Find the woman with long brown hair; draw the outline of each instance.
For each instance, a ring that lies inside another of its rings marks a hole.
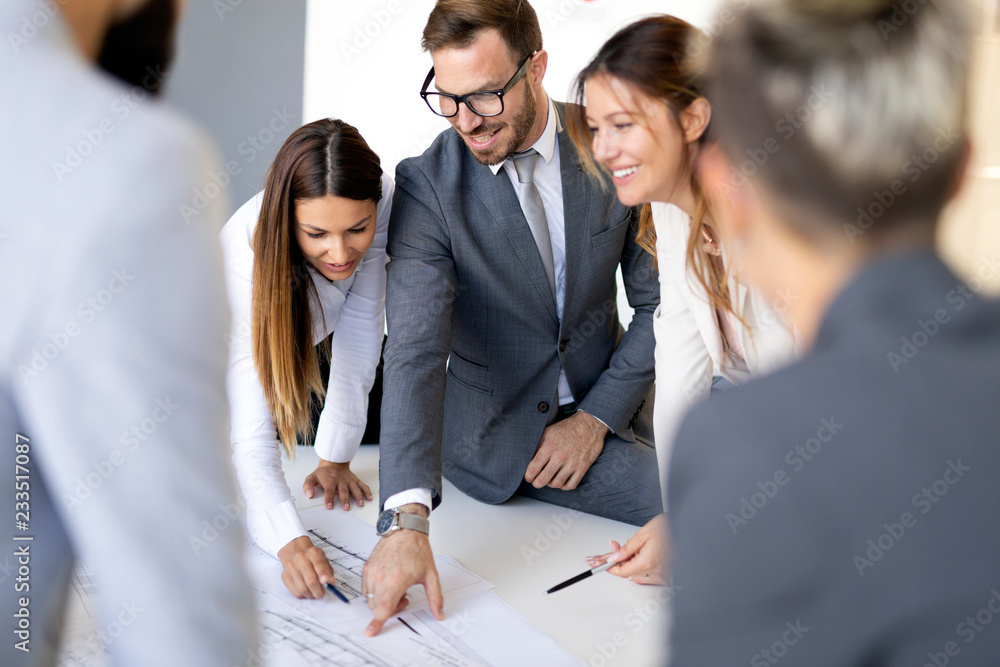
[[[314,441],[321,463],[302,485],[307,498],[321,490],[327,509],[332,509],[336,496],[346,511],[353,496],[359,506],[373,499],[369,487],[349,469],[365,430],[369,392],[373,385],[383,342],[387,228],[393,187],[378,158],[354,127],[339,120],[323,119],[298,128],[282,146],[268,172],[263,191],[240,208],[221,232],[232,321],[228,378],[234,462],[247,505],[248,528],[257,545],[281,560],[285,585],[296,597],[321,597],[334,572],[322,551],[310,543],[280,467],[282,449],[291,458],[298,442]],[[320,359],[327,355],[331,372],[326,388],[321,381]],[[317,428],[312,411],[322,405]],[[317,345],[330,336],[329,348]]]
[[[687,54],[692,40],[700,34],[693,26],[675,17],[663,15],[644,19],[623,28],[609,40],[576,79],[577,112],[570,120],[570,131],[591,169],[610,172],[620,200],[627,205],[642,205],[638,241],[657,261],[662,299],[654,317],[656,369],[654,433],[664,499],[671,446],[678,423],[689,406],[708,395],[742,383],[790,358],[793,340],[776,313],[738,280],[695,174],[694,165],[709,138],[712,107],[700,91]],[[666,515],[659,515],[622,546],[612,541],[613,553],[590,559],[596,565],[611,557],[622,563],[609,571],[642,583],[661,583],[669,548],[664,544]]]

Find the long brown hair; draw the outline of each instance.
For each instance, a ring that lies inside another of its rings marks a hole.
[[[579,73],[574,85],[574,96],[577,104],[567,108],[568,130],[588,169],[593,173],[607,169],[595,162],[585,108],[586,84],[596,76],[608,76],[623,82],[650,98],[665,101],[676,124],[680,128],[680,115],[696,100],[703,96],[688,55],[689,46],[700,33],[689,23],[670,15],[657,15],[640,20],[623,28],[607,41],[588,65]],[[709,205],[692,168],[688,175],[696,206],[686,249],[686,261],[713,304],[719,309],[736,314],[728,286],[728,272],[720,255],[711,253],[706,246],[706,237],[717,245],[717,236],[711,227]],[[647,203],[642,206],[636,242],[656,259],[656,234],[652,219],[651,205]],[[681,163],[688,166],[692,162],[689,147],[685,142]],[[710,141],[710,126],[696,142],[699,147]]]
[[[325,396],[315,347],[311,304],[318,304],[318,296],[295,236],[295,206],[297,202],[330,195],[357,200],[378,202],[382,197],[380,160],[354,127],[339,120],[323,119],[298,128],[284,143],[267,173],[260,212],[252,240],[254,257],[252,287],[252,342],[253,358],[264,394],[281,442],[289,456],[293,456],[298,437],[310,439],[313,435],[312,408],[322,402]]]

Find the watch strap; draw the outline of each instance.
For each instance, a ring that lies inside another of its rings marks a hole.
[[[429,519],[415,514],[401,512],[397,512],[397,519],[396,523],[398,527],[417,531],[425,534],[429,534]]]

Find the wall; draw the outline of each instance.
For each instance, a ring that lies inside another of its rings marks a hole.
[[[266,170],[280,146],[290,133],[302,124],[305,48],[306,0],[283,0],[277,3],[266,0],[191,0],[187,5],[179,30],[177,55],[165,92],[166,99],[186,111],[206,126],[218,144],[230,173],[219,176],[218,181],[231,180],[219,196],[228,196],[231,211],[250,198],[259,190]],[[211,196],[217,191],[210,183],[198,194]],[[192,193],[192,208],[197,209],[197,195]]]

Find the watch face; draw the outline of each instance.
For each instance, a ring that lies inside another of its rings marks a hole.
[[[381,535],[387,533],[393,525],[395,520],[395,513],[391,510],[385,510],[379,516],[376,526],[377,532]]]

